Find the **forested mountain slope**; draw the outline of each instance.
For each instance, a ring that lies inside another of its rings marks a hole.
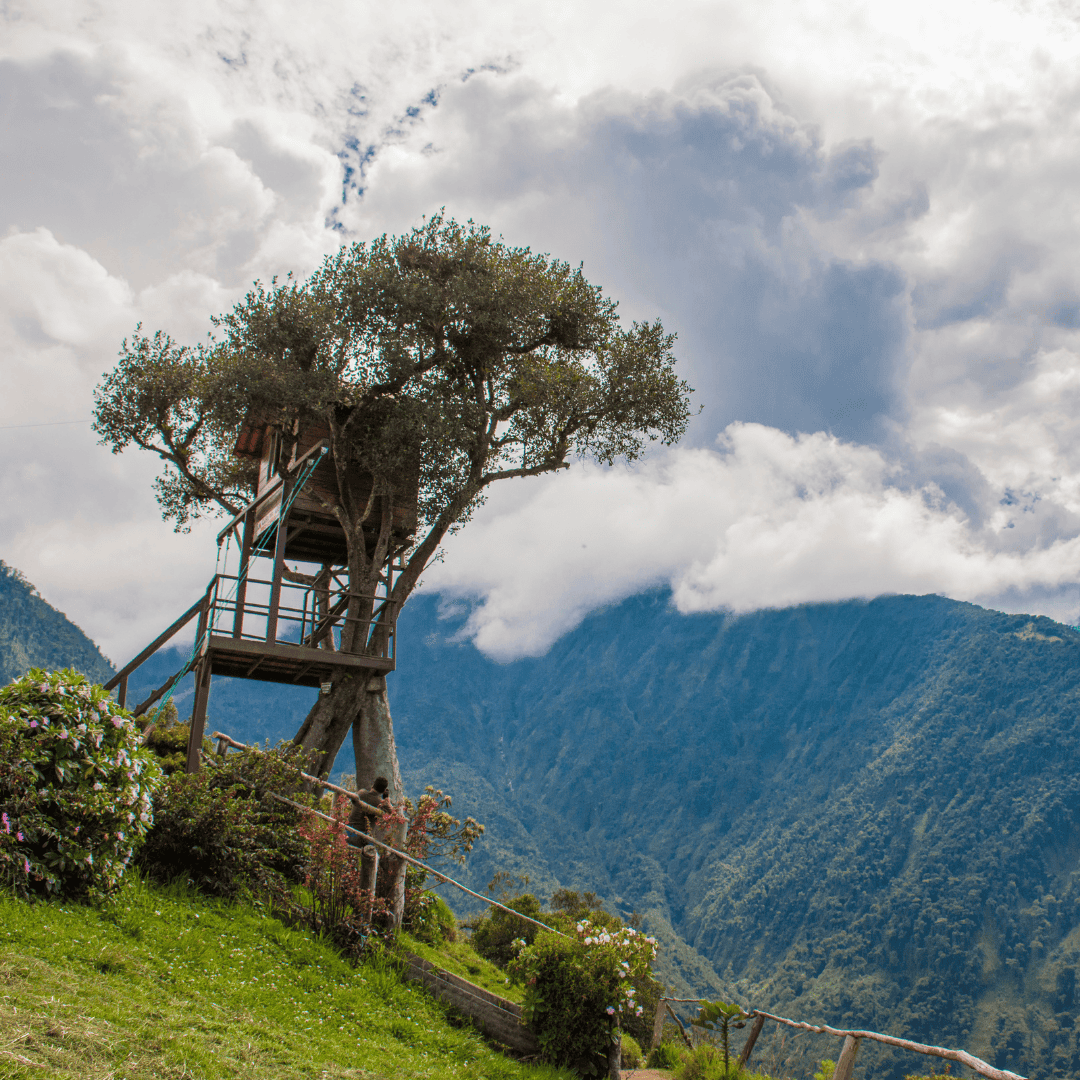
[[[1080,954],[1080,634],[1047,620],[1005,615],[936,597],[899,597],[762,612],[740,617],[679,615],[656,593],[595,614],[542,658],[499,667],[426,620],[422,636],[403,627],[401,667],[393,699],[402,755],[412,777],[450,787],[495,830],[472,869],[474,883],[498,864],[538,869],[541,881],[586,885],[673,928],[715,965],[729,993],[794,1014],[967,1047],[999,1064],[1040,1076],[1080,1073],[1074,970]],[[875,1076],[900,1066],[879,1059]]]
[[[93,679],[104,682],[112,675],[112,667],[93,642],[60,612],[49,605],[19,571],[8,566],[0,559],[0,686],[23,674],[31,667],[55,668],[74,667]]]
[[[661,592],[598,611],[541,657],[498,666],[455,637],[467,613],[440,619],[435,598],[416,596],[399,620],[399,668],[391,678],[391,698],[407,786],[415,792],[430,782],[453,792],[456,811],[478,817],[489,830],[463,874],[482,889],[496,868],[528,874],[544,899],[558,884],[595,889],[624,914],[637,909],[668,944],[665,974],[693,993],[723,994],[802,1018],[871,1028],[971,1050],[1001,1066],[1037,1077],[1080,1075],[1075,969],[1080,953],[1080,634],[1046,619],[1006,615],[937,597],[901,596],[731,616],[678,614]],[[244,739],[290,737],[314,692],[215,679],[208,721]],[[864,1051],[859,1056],[878,1080],[915,1070],[920,1061]],[[787,1043],[783,1057],[836,1055],[835,1045],[811,1039]],[[176,653],[158,658],[139,674],[149,689],[184,659]],[[347,746],[338,767],[352,769]]]

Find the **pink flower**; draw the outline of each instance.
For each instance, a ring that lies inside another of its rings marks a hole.
[[[606,1011],[609,1016],[614,1016],[616,1009],[612,1006],[607,1006]]]
[[[24,856],[24,871],[29,874],[30,869],[30,865],[27,859]]]
[[[36,728],[39,726],[37,721],[35,720],[31,720],[28,726],[32,729]]]
[[[0,814],[0,822],[3,825],[5,833],[10,834],[10,823],[6,812]]]
[[[20,832],[22,831],[17,831],[16,833],[17,841],[22,842],[24,838],[22,833]]]
[[[68,737],[68,733],[64,730],[61,730],[58,734],[58,738],[62,740],[66,739]]]
[[[115,728],[120,728],[123,724],[123,720],[118,716],[114,716],[110,718],[112,723]]]

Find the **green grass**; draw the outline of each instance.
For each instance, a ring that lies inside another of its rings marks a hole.
[[[461,935],[455,942],[444,942],[436,948],[418,940],[407,933],[402,933],[399,937],[400,945],[408,951],[470,981],[476,985],[517,1003],[522,1003],[524,995],[523,988],[510,984],[504,972],[491,962],[479,956]]]
[[[457,1026],[446,1010],[420,989],[401,982],[392,965],[379,957],[354,969],[326,944],[250,907],[214,901],[178,887],[163,889],[132,878],[107,908],[23,902],[0,896],[0,1079],[9,1080],[48,1077],[105,1080],[258,1078],[459,1078],[469,1080],[569,1080],[571,1074],[547,1067],[521,1065],[490,1047],[470,1026]]]

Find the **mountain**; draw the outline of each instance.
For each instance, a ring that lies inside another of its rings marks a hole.
[[[106,680],[113,674],[112,666],[88,637],[62,613],[49,605],[19,571],[8,566],[0,559],[0,687],[23,674],[31,667],[53,668],[73,667],[99,683]]]
[[[418,595],[403,612],[391,698],[406,784],[414,793],[430,782],[453,793],[456,813],[476,816],[488,829],[461,878],[481,890],[496,868],[531,876],[530,888],[545,898],[557,884],[596,890],[620,913],[640,912],[665,944],[663,975],[682,990],[731,997],[799,1019],[880,1030],[922,1041],[962,1047],[1032,1078],[1080,1075],[1077,972],[1080,951],[1080,633],[1044,618],[1003,614],[933,596],[898,596],[753,613],[680,615],[659,591],[596,612],[543,656],[496,665],[459,638],[467,610],[441,616],[436,598]],[[208,721],[243,739],[291,737],[314,692],[216,679]],[[812,1036],[762,1042],[760,1063],[790,1075],[839,1050],[834,1039]],[[923,1060],[865,1046],[859,1070],[887,1080],[921,1068]],[[150,688],[179,666],[177,654],[157,658],[139,674]]]

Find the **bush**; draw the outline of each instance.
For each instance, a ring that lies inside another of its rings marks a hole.
[[[299,830],[301,812],[270,797],[272,791],[302,801],[297,752],[291,743],[265,753],[254,749],[231,753],[224,758],[212,758],[195,774],[176,772],[167,778],[154,796],[154,826],[138,856],[138,864],[151,878],[164,883],[177,877],[212,895],[235,898],[245,895],[283,895],[288,883],[304,881],[308,847]]]
[[[710,1044],[704,1044],[696,1047],[692,1052],[688,1050],[681,1053],[679,1062],[674,1069],[676,1080],[733,1080],[740,1073],[738,1062],[732,1063],[729,1076],[725,1068],[724,1055],[718,1048]]]
[[[47,672],[36,668],[0,691],[0,879],[20,896],[38,895],[97,900],[116,890],[125,869],[151,823],[151,797],[162,776],[152,755],[139,746],[139,734],[126,710],[119,709],[102,688],[74,670]]]
[[[143,733],[143,744],[157,756],[159,764],[166,775],[184,771],[186,766],[190,725],[179,723],[177,707],[171,698],[164,705],[150,711],[136,721]],[[204,743],[209,749],[209,741],[204,739]]]
[[[639,1069],[643,1063],[643,1054],[641,1048],[635,1039],[623,1031],[621,1046],[621,1064],[623,1068],[632,1069]]]
[[[509,967],[512,976],[525,987],[522,1017],[536,1036],[545,1059],[556,1064],[570,1066],[583,1075],[603,1074],[607,1067],[607,1047],[613,1026],[625,1026],[627,1018],[642,1015],[643,1009],[635,1003],[634,978],[647,974],[656,953],[656,941],[628,928],[610,930],[593,926],[587,919],[573,924],[568,936],[542,930],[530,947],[519,938],[516,957]]]
[[[647,1067],[657,1069],[674,1069],[681,1064],[683,1051],[675,1043],[665,1042],[649,1051],[646,1062]]]
[[[424,892],[414,902],[407,929],[420,940],[436,946],[445,941],[452,942],[456,940],[456,921],[453,913],[443,898],[434,892]]]
[[[519,940],[531,946],[540,932],[540,928],[494,906],[485,916],[474,924],[471,942],[473,948],[480,956],[505,969],[515,957],[514,941]],[[536,896],[529,892],[517,897],[506,897],[501,902],[514,911],[542,921],[544,913]]]

